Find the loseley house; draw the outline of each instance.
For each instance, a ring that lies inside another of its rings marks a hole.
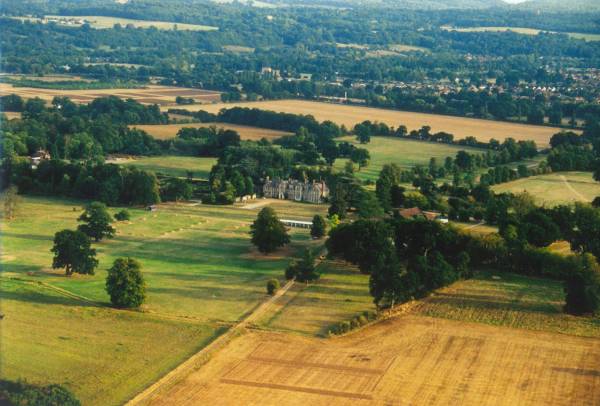
[[[312,203],[323,203],[329,195],[329,189],[323,181],[302,182],[297,180],[285,180],[275,179],[271,180],[267,178],[263,186],[263,195],[268,198],[285,199],[299,201],[304,201]]]

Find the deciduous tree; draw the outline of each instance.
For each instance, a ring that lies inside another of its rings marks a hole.
[[[56,233],[54,239],[54,245],[51,250],[54,254],[52,267],[55,269],[60,268],[65,268],[66,275],[70,276],[74,273],[94,275],[94,270],[98,264],[98,260],[95,258],[96,254],[95,250],[91,248],[91,243],[89,237],[81,231],[75,230],[63,230]]]

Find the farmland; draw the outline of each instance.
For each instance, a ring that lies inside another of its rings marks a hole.
[[[489,27],[463,27],[459,28],[453,27],[443,26],[442,29],[461,32],[512,32],[527,35],[537,35],[543,32],[549,32],[541,30],[529,28],[515,27],[487,26]],[[599,34],[569,32],[565,34],[574,39],[583,39],[587,41],[600,41],[600,34]],[[552,33],[556,33],[558,32],[548,31]]]
[[[161,205],[155,213],[131,208],[132,221],[115,223],[117,234],[116,239],[95,244],[100,262],[96,275],[65,277],[63,272],[51,270],[51,250],[53,233],[65,228],[74,228],[83,202],[38,198],[24,198],[15,220],[3,222],[2,281],[0,292],[4,317],[0,338],[4,347],[0,358],[3,378],[23,378],[40,383],[60,382],[74,391],[84,404],[99,405],[121,403],[202,347],[225,327],[241,318],[263,298],[265,281],[272,277],[281,277],[290,257],[311,242],[306,230],[293,230],[291,247],[267,257],[258,254],[251,246],[248,233],[249,225],[262,205],[273,204],[282,217],[309,219],[315,211],[325,211],[326,207],[262,200],[255,208],[198,206],[190,205]],[[116,257],[131,256],[141,261],[148,288],[148,299],[141,312],[116,311],[107,307],[108,298],[104,288],[106,270]]]
[[[534,197],[539,204],[545,204],[551,206],[559,204],[567,204],[575,202],[591,202],[595,197],[600,196],[600,183],[594,181],[590,172],[565,172],[563,173],[555,173],[524,178],[514,181],[494,186],[493,190],[497,193],[509,192],[516,193],[527,191]]]
[[[159,175],[179,177],[187,177],[189,171],[193,173],[193,178],[202,179],[207,179],[213,166],[216,162],[216,158],[177,156],[157,156],[155,157],[138,157],[130,159],[118,159],[111,161],[120,165],[134,166],[139,169],[152,171]]]
[[[13,17],[23,21],[47,23],[54,23],[61,25],[75,27],[80,27],[88,23],[92,28],[99,29],[107,29],[112,28],[117,24],[124,26],[130,25],[136,28],[147,28],[154,27],[161,30],[173,30],[175,29],[185,31],[209,31],[218,30],[218,27],[194,24],[175,23],[171,22],[133,19],[115,17],[97,16],[72,16],[48,15],[43,18],[25,17]]]
[[[129,89],[105,89],[71,90],[45,89],[26,87],[16,87],[6,83],[0,83],[0,96],[11,94],[16,94],[26,99],[37,97],[49,102],[56,96],[63,96],[68,97],[73,101],[77,103],[88,103],[99,97],[116,96],[125,99],[132,99],[138,102],[146,104],[157,104],[161,106],[176,106],[175,100],[176,96],[190,97],[199,102],[214,102],[220,100],[220,92],[198,89],[153,85],[149,85],[143,88]]]
[[[160,139],[173,139],[181,128],[204,128],[213,126],[236,131],[243,140],[259,140],[263,138],[273,140],[281,137],[285,135],[290,135],[291,133],[254,127],[222,123],[183,123],[179,124],[153,125],[139,125],[133,126],[148,133],[155,138]]]
[[[357,173],[357,177],[364,179],[376,180],[384,164],[395,163],[403,168],[409,168],[419,165],[427,165],[431,157],[437,157],[438,163],[442,164],[445,158],[449,156],[454,156],[460,149],[475,153],[481,152],[481,150],[450,145],[433,143],[389,137],[372,137],[370,142],[365,145],[360,145],[353,136],[339,138],[340,141],[346,141],[356,145],[356,146],[368,149],[371,157],[370,163],[368,167],[362,169]],[[335,165],[339,170],[343,169],[346,160],[340,159],[336,161]]]
[[[203,110],[213,113],[218,113],[220,109],[237,106],[297,114],[313,115],[319,121],[330,120],[351,129],[356,124],[365,120],[382,122],[392,126],[406,125],[409,131],[427,125],[431,127],[433,132],[443,131],[454,134],[457,140],[471,135],[481,141],[485,142],[491,139],[502,140],[509,137],[513,137],[517,140],[533,140],[541,147],[548,146],[551,136],[561,130],[557,128],[468,118],[392,110],[297,100],[279,100],[275,101],[234,103],[229,104],[219,103],[208,105],[200,105],[184,106],[185,109],[193,111]]]
[[[174,403],[180,404],[313,404],[318,405],[385,404],[391,401],[410,405],[453,404],[596,404],[600,399],[600,378],[596,369],[600,360],[598,319],[581,320],[560,314],[560,284],[512,275],[503,275],[499,281],[486,274],[481,274],[471,281],[460,282],[428,299],[405,306],[405,312],[343,337],[324,340],[276,332],[253,332],[238,338],[214,357],[201,369],[190,374],[173,387],[155,393],[146,404],[158,405]],[[308,290],[298,293],[308,299],[316,292]],[[313,298],[313,308],[321,305]],[[296,298],[288,305],[293,309]]]

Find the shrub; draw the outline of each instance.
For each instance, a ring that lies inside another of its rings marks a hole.
[[[117,221],[126,221],[130,220],[130,214],[128,210],[124,209],[115,214],[114,217]]]
[[[278,280],[276,279],[270,279],[267,283],[266,287],[268,295],[274,295],[276,291],[280,288],[280,284]]]
[[[13,382],[6,380],[0,380],[0,404],[6,404],[18,406],[27,406],[31,405],[42,406],[80,406],[81,404],[77,398],[68,390],[60,385],[54,384],[42,387],[30,384],[24,381]]]
[[[359,315],[361,316],[358,316],[357,320],[360,326],[364,326],[364,325],[368,324],[369,320],[363,315]]]

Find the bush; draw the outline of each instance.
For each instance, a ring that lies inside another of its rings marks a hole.
[[[276,291],[280,288],[280,284],[278,280],[276,279],[270,279],[267,283],[266,287],[268,295],[274,295]]]
[[[115,214],[114,217],[117,221],[126,221],[130,220],[130,212],[125,209],[123,209]]]
[[[81,404],[77,398],[68,390],[60,385],[54,384],[42,387],[26,383],[25,381],[14,382],[6,380],[0,380],[0,404],[6,404],[18,406],[27,406],[31,405],[42,406],[80,406]]]

